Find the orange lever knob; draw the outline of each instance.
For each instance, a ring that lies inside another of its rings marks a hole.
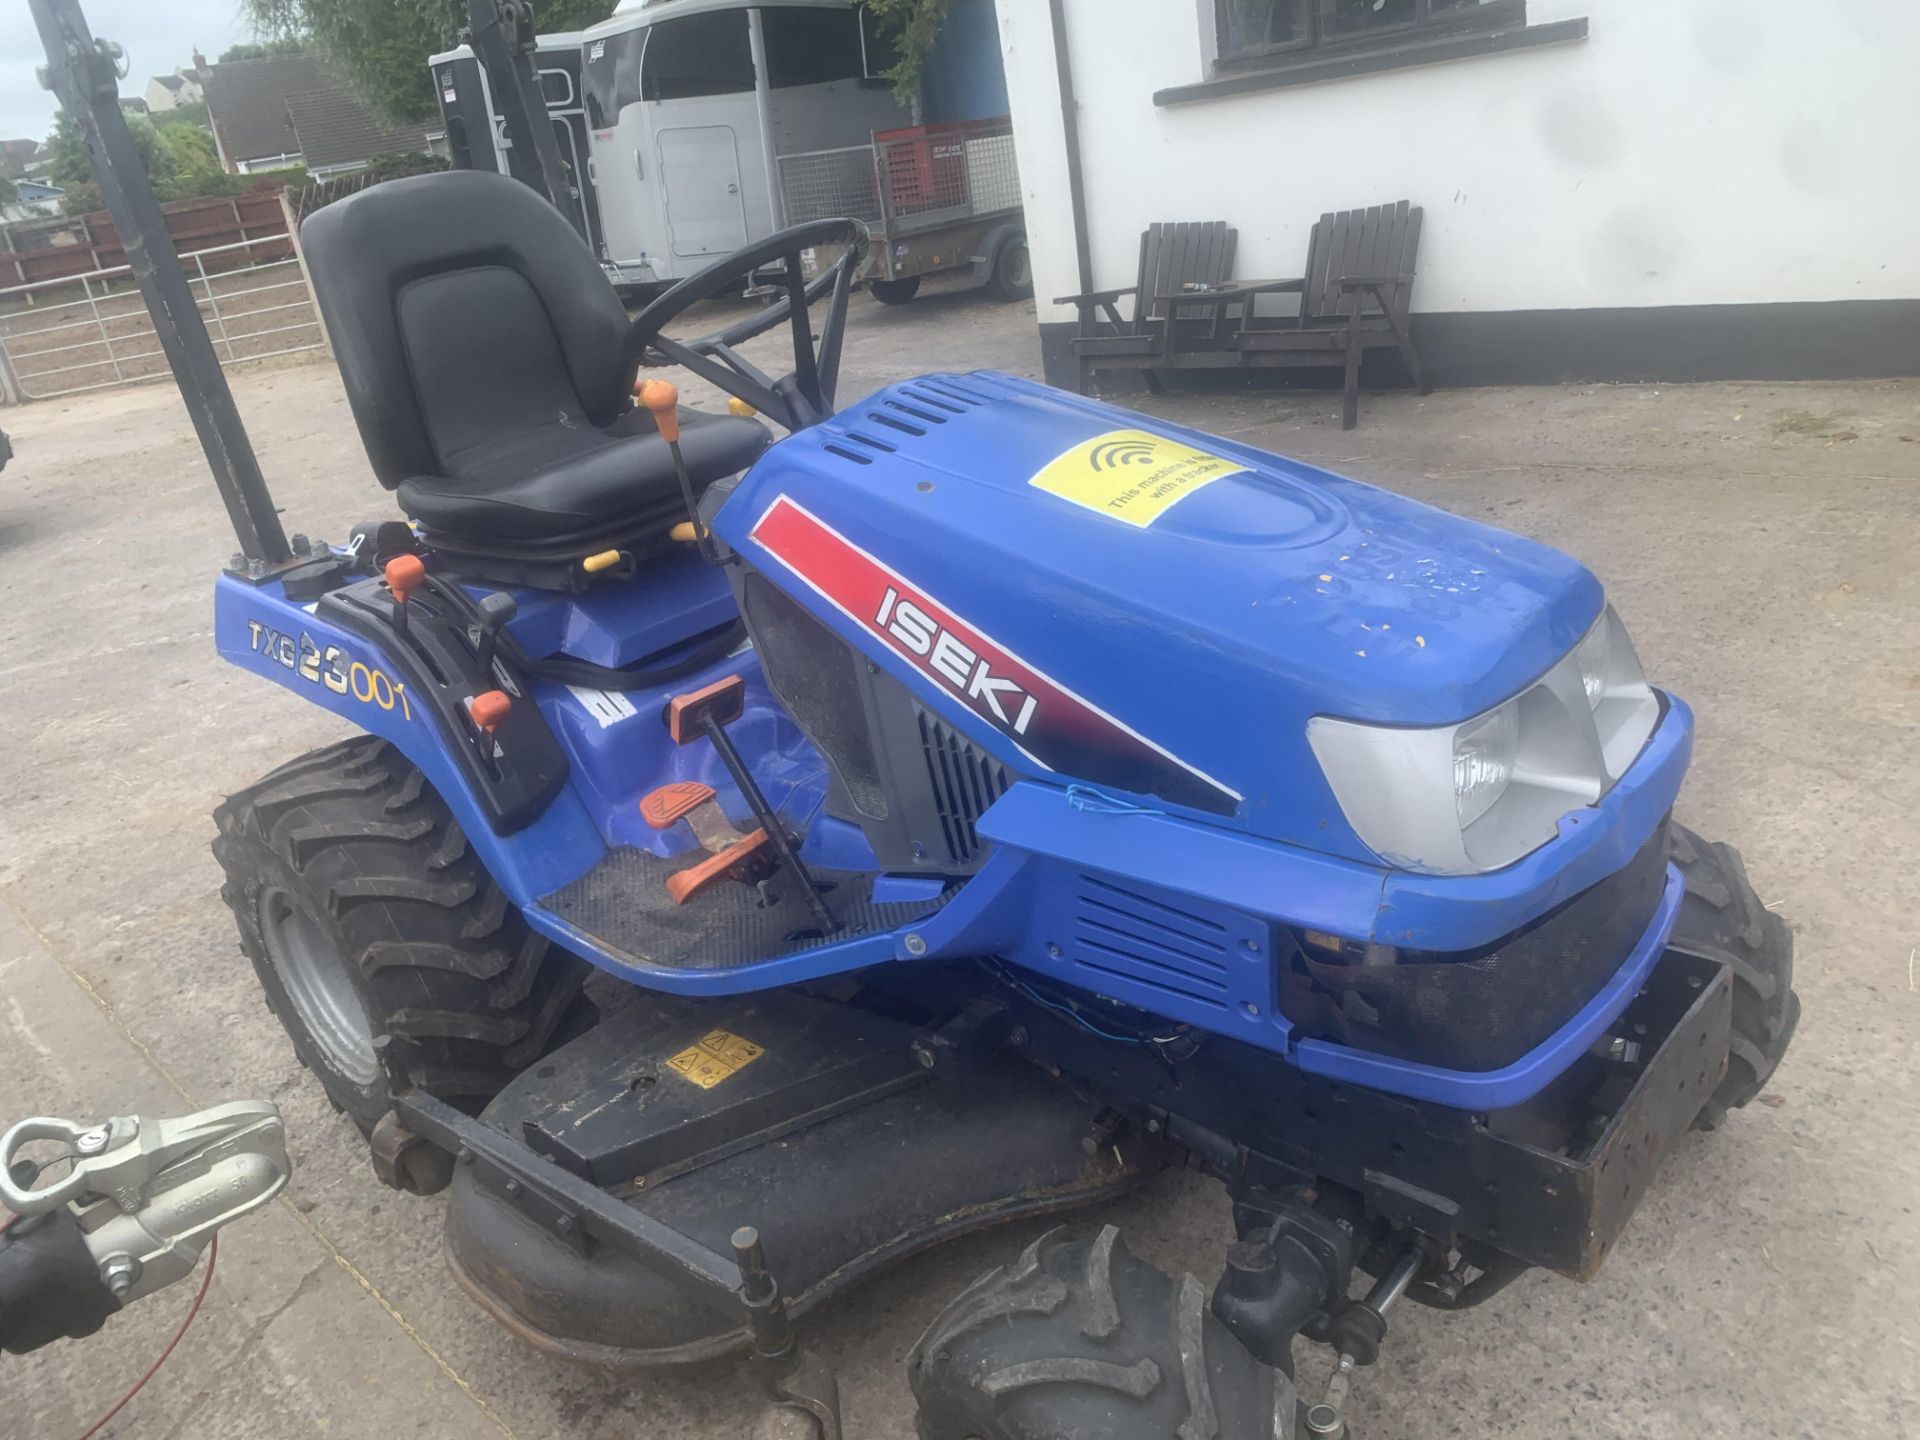
[[[504,691],[490,690],[474,696],[468,703],[468,712],[475,725],[492,734],[506,718],[511,708],[511,699]]]
[[[640,396],[642,403],[653,415],[660,434],[670,443],[677,443],[679,436],[677,409],[678,398],[676,387],[667,381],[649,380],[641,387]]]
[[[404,553],[388,561],[384,567],[384,577],[396,601],[405,604],[411,593],[424,583],[426,572],[424,564],[418,556]]]

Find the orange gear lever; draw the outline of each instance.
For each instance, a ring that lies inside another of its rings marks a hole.
[[[411,594],[425,583],[426,575],[424,563],[416,554],[401,554],[387,561],[383,569],[384,576],[394,600],[393,623],[397,631],[406,634],[408,615],[407,603]]]
[[[468,713],[474,724],[491,735],[506,718],[512,707],[511,698],[501,690],[489,690],[473,696],[468,702]]]
[[[412,593],[424,583],[426,575],[425,565],[416,554],[401,554],[387,561],[383,571],[385,580],[398,603],[405,604]]]
[[[653,414],[659,434],[670,444],[678,444],[680,436],[677,412],[678,397],[676,387],[668,381],[650,380],[640,387],[640,398],[644,406]]]
[[[658,432],[666,442],[699,553],[708,564],[720,564],[719,558],[699,513],[697,497],[679,444],[680,434],[677,411],[678,396],[676,388],[669,382],[654,380],[645,383],[639,390],[641,401],[653,414]]]

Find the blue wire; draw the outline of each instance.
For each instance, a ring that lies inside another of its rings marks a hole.
[[[1075,1008],[1049,999],[1021,981],[1014,980],[1015,986],[1033,1000],[1044,1007],[1066,1016],[1088,1031],[1098,1036],[1120,1043],[1143,1045],[1149,1043],[1139,1038],[1107,1031],[1095,1025]]]

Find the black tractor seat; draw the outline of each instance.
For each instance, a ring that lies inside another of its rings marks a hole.
[[[448,474],[412,476],[396,489],[403,507],[430,535],[513,547],[516,542],[565,542],[615,531],[668,529],[687,515],[668,447],[655,430],[650,412],[637,408],[604,429],[593,428],[581,414],[558,411],[554,423],[447,456]],[[681,408],[681,448],[696,492],[751,465],[772,439],[768,430],[758,422]]]
[[[630,318],[594,258],[571,224],[530,188],[497,173],[455,171],[382,183],[324,207],[303,223],[302,241],[348,397],[375,473],[421,528],[426,544],[469,578],[577,590],[589,581],[579,562],[618,549],[640,560],[674,546],[671,528],[688,517],[668,447],[631,395],[637,365],[624,354]],[[681,446],[695,492],[751,466],[773,437],[757,420],[683,410]]]

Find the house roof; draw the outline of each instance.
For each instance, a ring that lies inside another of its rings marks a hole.
[[[304,161],[310,169],[366,161],[379,154],[425,151],[429,136],[440,132],[443,126],[386,126],[343,89],[329,87],[287,96],[286,104]]]
[[[315,57],[298,55],[226,63],[213,66],[203,82],[210,118],[221,143],[224,158],[232,165],[267,157],[300,153],[300,143],[288,113],[287,96],[337,86]]]
[[[31,139],[0,140],[0,176],[15,178],[20,176],[33,159],[40,146],[38,141]]]
[[[154,82],[171,91],[176,91],[182,88],[185,82],[184,78],[178,74],[165,75],[153,77]]]
[[[388,126],[360,103],[315,56],[298,55],[224,63],[209,68],[202,81],[211,120],[230,164],[274,156],[299,154],[309,167],[325,167],[365,161],[381,153],[425,150],[429,136],[439,132],[439,126]]]

